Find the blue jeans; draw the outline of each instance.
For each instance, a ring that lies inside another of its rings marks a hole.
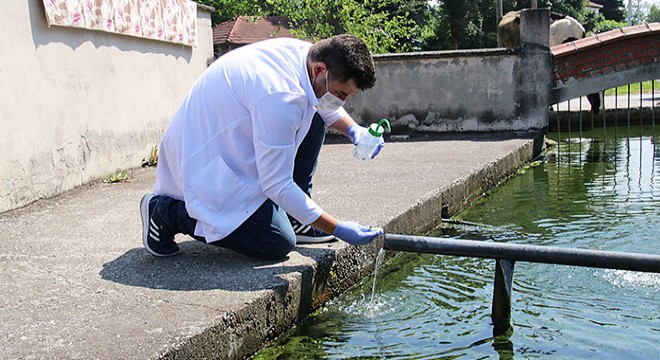
[[[284,258],[296,246],[296,237],[286,212],[268,198],[250,217],[228,236],[209,244],[230,249],[247,256],[270,260]],[[321,147],[324,141],[326,131],[324,122],[319,115],[315,114],[308,132],[300,145],[295,158],[293,180],[302,190],[311,196],[312,184],[312,178],[315,172]],[[172,199],[168,201],[161,201],[165,208],[161,210],[161,217],[175,233],[183,233],[205,242],[204,238],[194,235],[194,231],[197,221],[189,216],[185,208],[184,202]]]

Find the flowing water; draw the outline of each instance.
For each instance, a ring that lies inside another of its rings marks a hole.
[[[660,359],[660,274],[519,262],[515,264],[512,300],[512,332],[493,339],[490,316],[495,260],[423,254],[401,253],[381,267],[377,279],[369,278],[318,311],[275,344],[256,355],[256,359],[345,359],[350,358],[373,359],[526,359],[531,358]],[[587,134],[553,134],[560,138],[559,147],[552,150],[540,161],[525,169],[459,215],[461,219],[492,226],[447,224],[430,235],[455,238],[660,254],[660,151],[654,127],[622,127],[594,130]]]
[[[373,275],[372,291],[370,305],[373,305],[376,293],[376,287],[378,275],[378,273],[384,259],[386,251],[385,250],[381,248],[378,253],[375,263],[375,267]]]

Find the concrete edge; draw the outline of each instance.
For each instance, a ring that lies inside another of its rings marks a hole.
[[[382,237],[370,245],[361,247],[347,246],[333,251],[302,272],[293,274],[287,278],[288,284],[265,291],[263,296],[236,311],[223,314],[217,320],[215,325],[192,337],[159,357],[163,359],[243,359],[257,352],[269,341],[281,335],[323,304],[347,289],[372,272],[376,256],[383,243]],[[538,132],[533,139],[523,144],[507,155],[487,165],[481,169],[441,189],[401,213],[386,224],[385,231],[391,233],[423,234],[434,228],[439,222],[439,213],[456,214],[485,193],[514,174],[524,165],[540,154],[543,149],[544,135]]]

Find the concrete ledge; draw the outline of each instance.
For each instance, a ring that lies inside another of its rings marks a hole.
[[[0,337],[0,350],[7,358],[99,358],[240,359],[252,354],[330,298],[340,293],[370,272],[382,240],[365,247],[353,247],[341,242],[299,246],[283,262],[258,261],[240,256],[230,251],[198,243],[184,236],[177,238],[183,254],[167,259],[153,258],[142,249],[138,205],[141,195],[152,187],[155,169],[136,169],[130,182],[115,185],[93,184],[15,211],[0,214],[3,248],[0,258],[0,318],[5,330]],[[375,161],[361,163],[351,158],[352,144],[335,144],[323,146],[313,196],[326,210],[340,218],[383,227],[389,232],[422,233],[431,228],[443,208],[452,214],[514,172],[539,151],[539,135],[513,136],[509,134],[472,135],[459,138],[445,137],[438,141],[390,142]]]
[[[373,57],[375,62],[390,60],[417,59],[429,59],[446,58],[479,57],[497,56],[506,55],[511,55],[516,51],[512,49],[500,48],[493,48],[491,49],[475,49],[453,50],[422,51],[403,53],[373,54]]]

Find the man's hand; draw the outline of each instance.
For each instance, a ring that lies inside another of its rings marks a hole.
[[[333,233],[333,235],[340,239],[353,245],[365,245],[370,243],[377,237],[383,234],[383,229],[373,229],[351,221],[340,221]]]
[[[368,130],[364,127],[361,126],[357,124],[352,124],[354,125],[349,126],[347,131],[347,135],[354,145],[357,146],[359,142],[359,141],[363,134],[368,133]]]
[[[357,146],[363,138],[364,135],[369,135],[368,129],[357,124],[352,124],[354,125],[349,126],[347,130],[347,135],[354,145]],[[373,154],[371,157],[372,159],[376,157],[383,147],[385,143],[383,137],[378,138],[380,141]]]

